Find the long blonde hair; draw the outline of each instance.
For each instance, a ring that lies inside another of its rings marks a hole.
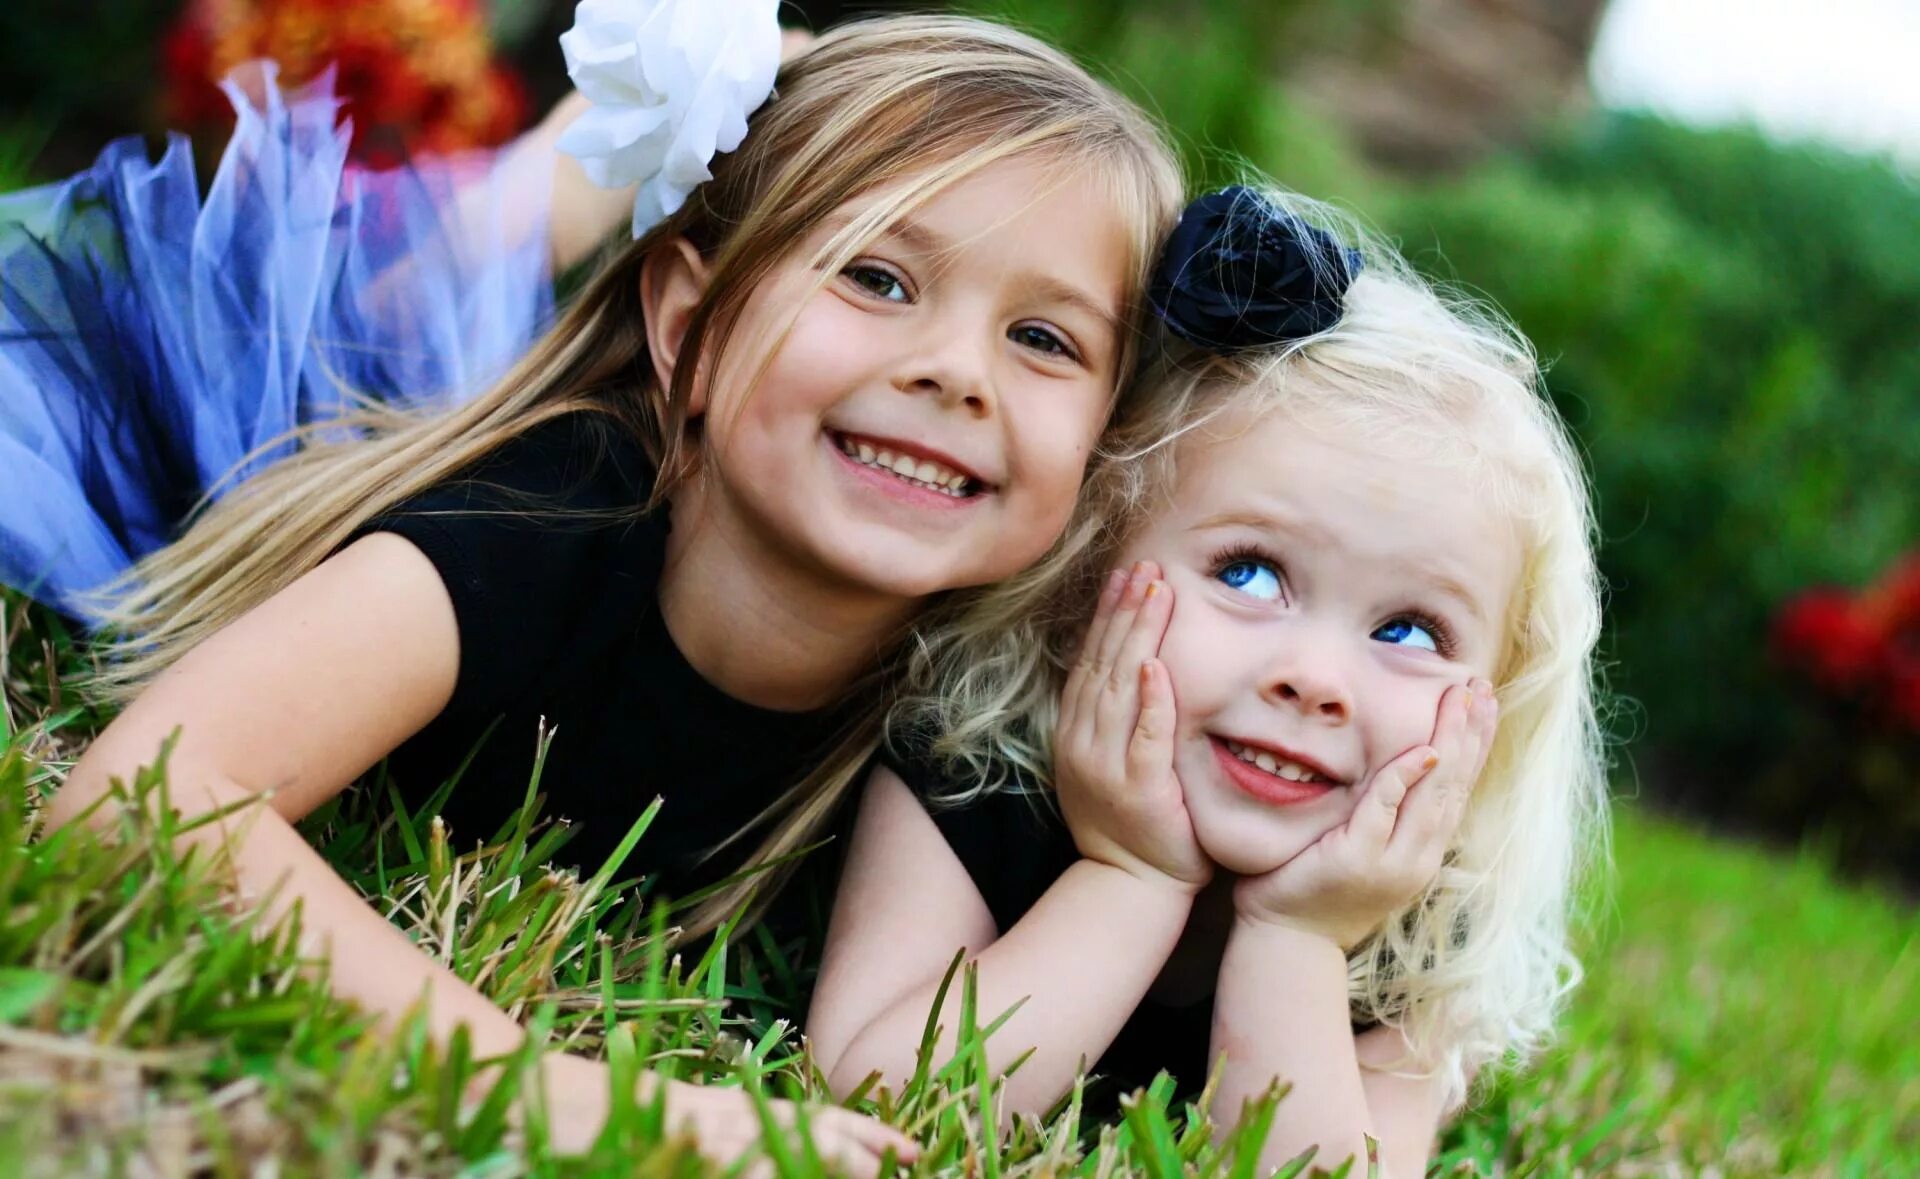
[[[1428,286],[1395,255],[1332,210],[1277,191],[1271,201],[1361,247],[1366,259],[1335,329],[1300,344],[1222,359],[1167,341],[1149,361],[1131,417],[1118,423],[1072,527],[1095,538],[1071,560],[1006,584],[977,599],[968,614],[918,638],[888,735],[931,752],[947,771],[954,805],[1018,784],[1050,784],[1050,740],[1065,670],[1103,571],[1173,482],[1182,436],[1224,415],[1278,414],[1409,457],[1462,463],[1475,493],[1513,521],[1524,565],[1495,685],[1502,711],[1496,740],[1445,866],[1431,887],[1350,954],[1350,1003],[1356,1018],[1398,1025],[1459,1098],[1473,1070],[1504,1055],[1523,1056],[1543,1042],[1580,968],[1568,948],[1568,923],[1580,874],[1605,856],[1605,780],[1592,660],[1601,625],[1590,498],[1576,448],[1545,395],[1530,347],[1517,331],[1488,309]]]
[[[1062,174],[1095,177],[1130,231],[1132,316],[1160,237],[1178,210],[1181,180],[1172,152],[1152,120],[1055,49],[999,24],[956,16],[907,16],[859,22],[834,31],[782,69],[774,97],[755,114],[743,147],[713,161],[713,174],[680,211],[603,266],[548,334],[497,385],[451,411],[425,414],[373,403],[302,433],[300,450],[243,483],[205,511],[181,540],[145,559],[102,599],[104,667],[92,690],[109,701],[125,701],[186,651],[315,567],[371,519],[420,492],[457,475],[526,431],[561,414],[594,411],[635,432],[658,467],[648,511],[659,507],[700,465],[688,411],[697,364],[679,364],[668,389],[653,381],[640,302],[641,268],[650,254],[678,237],[691,242],[708,261],[710,279],[683,343],[687,354],[719,361],[739,312],[766,274],[847,202],[886,187],[890,197],[835,235],[814,261],[827,281],[875,234],[954,183],[1000,160],[1041,152],[1060,161]],[[878,732],[878,717],[845,733],[824,766],[789,792],[754,864],[805,845],[871,754]],[[749,895],[745,885],[710,900],[689,921],[694,929],[708,929]]]

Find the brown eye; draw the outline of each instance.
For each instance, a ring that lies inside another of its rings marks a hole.
[[[1020,345],[1050,356],[1066,358],[1077,358],[1071,348],[1055,334],[1043,328],[1032,325],[1021,325],[1009,331],[1009,338]]]
[[[901,280],[889,270],[876,266],[856,264],[842,272],[845,277],[868,293],[885,301],[902,303],[911,302],[911,298]]]

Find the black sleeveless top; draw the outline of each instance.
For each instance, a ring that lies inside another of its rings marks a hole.
[[[544,816],[569,820],[572,836],[555,858],[589,873],[598,868],[657,794],[664,807],[617,875],[651,874],[656,892],[681,897],[735,873],[758,841],[753,832],[716,855],[708,855],[818,764],[850,716],[845,706],[809,713],[778,712],[742,703],[706,681],[683,657],[665,626],[656,598],[669,527],[665,512],[642,515],[654,472],[637,439],[601,414],[574,413],[537,426],[459,477],[402,503],[360,531],[401,534],[431,559],[451,595],[459,632],[459,669],[454,695],[438,717],[391,754],[388,770],[409,806],[426,800],[480,746],[443,808],[457,847],[492,838],[527,796],[541,718],[555,734],[540,779]]]

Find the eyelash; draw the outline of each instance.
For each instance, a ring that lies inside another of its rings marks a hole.
[[[841,274],[868,296],[886,302],[896,302],[881,295],[861,282],[857,276],[864,274],[881,275],[900,287],[907,296],[906,302],[914,302],[914,295],[905,278],[888,267],[871,262],[855,262],[844,269]],[[1052,347],[1022,345],[1049,358],[1067,360],[1077,363],[1084,363],[1079,351],[1056,331],[1027,324],[1015,326],[1011,335],[1029,331],[1045,336]]]
[[[1216,577],[1230,566],[1241,563],[1256,563],[1270,568],[1280,580],[1283,601],[1287,600],[1285,568],[1282,562],[1259,545],[1248,542],[1238,542],[1218,550],[1211,558],[1208,568],[1208,577]],[[1394,613],[1382,622],[1407,621],[1423,628],[1433,637],[1437,653],[1445,658],[1453,658],[1457,650],[1457,641],[1451,628],[1439,617],[1420,609],[1406,609]]]
[[[1408,621],[1422,627],[1433,637],[1437,654],[1444,658],[1453,659],[1457,650],[1457,643],[1452,631],[1442,619],[1415,608],[1398,612],[1385,621]]]

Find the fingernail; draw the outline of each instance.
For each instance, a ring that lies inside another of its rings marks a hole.
[[[1156,596],[1161,590],[1162,583],[1156,580],[1148,584],[1145,593],[1145,597],[1150,599]]]
[[[1437,754],[1429,752],[1423,760],[1423,769],[1427,770],[1431,770],[1437,766],[1439,760]]]

